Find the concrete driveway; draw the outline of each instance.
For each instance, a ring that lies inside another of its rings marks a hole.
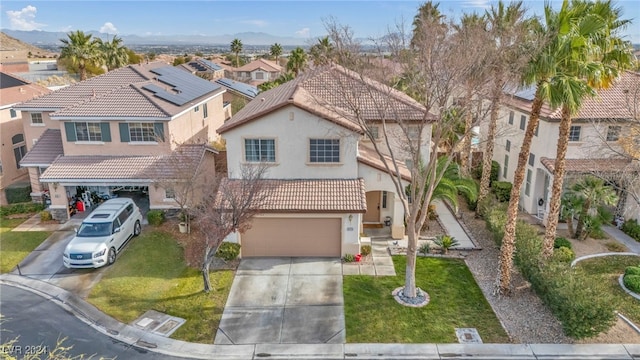
[[[284,344],[345,343],[345,331],[344,308],[342,285],[342,268],[340,259],[320,258],[252,258],[241,261],[233,283],[215,339],[215,344],[243,344],[280,343]]]

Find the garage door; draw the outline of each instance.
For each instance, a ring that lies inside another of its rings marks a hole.
[[[250,229],[241,236],[241,251],[243,257],[256,257],[260,256],[271,257],[283,256],[302,257],[306,256],[321,257],[341,257],[341,219],[337,218],[254,218]]]

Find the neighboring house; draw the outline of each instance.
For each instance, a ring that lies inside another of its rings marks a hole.
[[[50,195],[52,213],[55,219],[65,221],[69,218],[68,204],[76,196],[87,192],[107,197],[115,195],[119,191],[135,191],[147,198],[151,209],[176,208],[173,191],[158,186],[158,176],[154,169],[166,159],[188,144],[207,144],[219,138],[215,131],[224,121],[222,96],[225,90],[221,86],[162,63],[151,63],[140,65],[132,65],[109,72],[15,106],[15,110],[22,111],[28,154],[21,160],[21,165],[29,169],[34,200]],[[200,145],[199,152],[187,152],[199,159],[214,154],[213,150]]]
[[[260,58],[249,63],[239,68],[234,68],[232,78],[255,86],[268,81],[272,81],[279,77],[284,72],[284,68],[274,62]]]
[[[244,83],[226,78],[222,78],[215,81],[218,84],[224,87],[227,91],[224,93],[223,98],[225,109],[229,109],[225,113],[226,117],[225,120],[228,120],[233,114],[238,111],[258,95],[259,91],[257,87]]]
[[[633,118],[630,107],[634,100],[630,100],[630,94],[639,95],[640,73],[625,72],[619,80],[611,88],[599,91],[596,97],[585,100],[579,112],[573,116],[566,159],[565,187],[572,182],[573,178],[589,173],[609,177],[613,181],[619,173],[632,171],[637,175],[638,165],[620,156],[619,139],[623,137],[628,124]],[[533,138],[520,199],[520,208],[537,217],[545,223],[553,180],[561,109],[552,109],[545,105],[541,111],[539,125]],[[516,93],[505,101],[500,113],[498,129],[501,135],[496,139],[493,159],[500,164],[499,180],[512,182],[517,164],[521,145],[529,118],[535,89],[527,89]],[[629,193],[621,193],[620,202],[617,207],[619,214],[629,218],[640,218],[640,212],[637,203]],[[636,105],[640,99],[635,99]]]
[[[0,205],[7,205],[7,200],[5,190],[10,185],[24,182],[28,184],[29,180],[27,168],[21,167],[20,162],[27,152],[27,144],[23,128],[23,123],[20,112],[12,108],[16,104],[49,93],[48,89],[38,85],[29,83],[22,79],[0,71],[0,138],[2,145],[2,149],[0,153]]]
[[[224,77],[224,71],[223,67],[209,60],[201,58],[196,58],[186,63],[179,65],[178,68],[185,70],[193,74],[203,78],[207,80],[213,80],[218,79]]]
[[[29,71],[28,56],[28,52],[25,50],[0,49],[0,71],[7,73],[25,72]]]
[[[404,238],[404,212],[402,204],[396,194],[396,189],[377,153],[371,149],[371,143],[363,139],[363,131],[350,115],[338,91],[339,85],[334,79],[343,79],[363,84],[358,76],[342,68],[335,66],[307,72],[291,81],[260,94],[218,130],[226,141],[229,177],[232,181],[240,176],[242,164],[268,164],[265,182],[267,201],[260,214],[253,219],[251,229],[242,234],[233,234],[226,240],[241,242],[242,256],[340,256],[359,253],[360,249],[360,235],[364,224],[389,225],[393,239]],[[384,85],[367,80],[368,84],[384,90],[375,94],[397,113],[406,114],[405,121],[423,121],[425,108],[403,93],[388,89]],[[376,108],[376,102],[370,94],[362,92],[355,101],[362,103],[362,113],[367,122],[386,121],[388,128],[399,127],[393,120],[381,118]],[[430,126],[425,126],[423,149],[425,158],[429,157]],[[409,185],[410,173],[406,167],[401,167],[403,178]]]

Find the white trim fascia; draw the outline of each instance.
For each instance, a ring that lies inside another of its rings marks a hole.
[[[50,120],[61,121],[77,121],[100,122],[108,122],[115,121],[131,123],[131,122],[135,122],[150,121],[148,122],[157,121],[169,121],[173,119],[169,117],[160,118],[154,117],[141,117],[137,118],[125,117],[106,117],[100,118],[93,116],[85,116],[87,117],[77,116],[73,117],[69,116],[50,116]]]
[[[112,180],[86,179],[42,179],[41,177],[40,182],[45,183],[53,183],[57,182],[65,186],[80,186],[88,184],[97,185],[105,184],[103,185],[105,186],[117,184],[119,185],[126,184],[131,184],[142,185],[147,186],[152,184],[152,180],[144,179],[116,179]]]
[[[54,112],[66,108],[64,107],[60,107],[50,108],[44,107],[40,108],[36,107],[30,108],[28,107],[22,108],[18,106],[14,109],[21,111],[36,112]]]

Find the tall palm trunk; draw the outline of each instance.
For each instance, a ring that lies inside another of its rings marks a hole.
[[[465,130],[461,148],[460,165],[463,173],[467,176],[470,172],[471,164],[470,158],[471,152],[471,140],[472,136],[471,130],[473,123],[473,118],[471,108],[471,103],[472,91],[471,86],[467,84],[468,88],[467,89],[466,97],[464,106],[465,110]]]
[[[552,195],[549,204],[549,212],[547,218],[547,223],[543,243],[542,252],[543,256],[548,258],[553,254],[554,242],[556,237],[558,220],[560,212],[562,191],[566,165],[565,159],[568,146],[569,133],[572,119],[570,109],[565,105],[562,109],[562,117],[559,129],[559,137],[557,143],[557,153],[554,168],[554,178],[552,188]]]
[[[500,259],[499,286],[497,290],[499,294],[506,295],[510,295],[511,274],[513,267],[513,256],[515,249],[515,239],[516,227],[518,216],[518,208],[521,188],[523,183],[532,141],[537,126],[539,121],[539,117],[543,101],[540,95],[536,91],[536,95],[533,102],[531,114],[520,151],[512,188],[511,195],[507,212],[507,221],[501,247]]]
[[[483,154],[483,163],[479,194],[478,195],[477,203],[480,204],[485,200],[489,193],[491,171],[495,141],[495,137],[497,125],[499,106],[502,89],[502,83],[500,80],[499,85],[495,87],[491,105],[490,120],[484,153]],[[482,215],[482,206],[477,206],[476,211],[477,215]]]
[[[584,230],[584,221],[589,212],[589,210],[591,207],[591,201],[592,200],[587,197],[584,201],[581,211],[579,215],[575,233],[574,236],[575,239],[582,239]]]

